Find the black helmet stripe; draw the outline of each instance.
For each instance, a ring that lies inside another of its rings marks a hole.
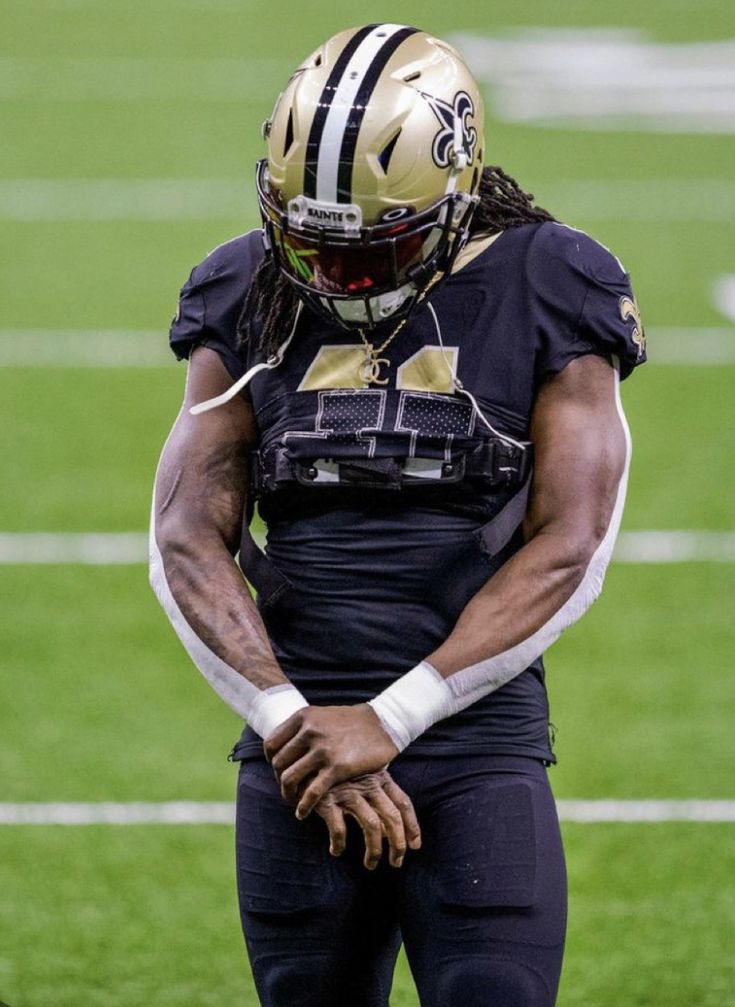
[[[352,179],[354,158],[360,129],[373,91],[386,65],[394,53],[404,40],[417,32],[416,28],[406,27],[390,37],[382,47],[370,65],[362,80],[351,110],[344,132],[340,154],[337,183],[337,203],[352,203]]]
[[[307,144],[304,178],[304,195],[310,198],[316,198],[316,180],[319,149],[326,120],[338,85],[353,55],[363,41],[379,25],[371,24],[359,30],[349,41],[335,63],[322,92],[311,127]]]

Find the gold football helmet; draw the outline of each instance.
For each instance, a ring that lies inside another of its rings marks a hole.
[[[447,271],[467,237],[467,227],[476,202],[483,162],[483,102],[476,83],[459,54],[450,45],[414,28],[393,24],[373,24],[339,33],[325,43],[295,70],[264,126],[268,154],[257,166],[257,188],[266,244],[280,269],[310,306],[346,327],[371,327],[389,317],[405,315],[436,273]]]

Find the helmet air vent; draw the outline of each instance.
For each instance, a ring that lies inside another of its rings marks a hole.
[[[286,156],[292,146],[294,141],[293,118],[293,109],[290,109],[287,123],[283,154]]]
[[[416,70],[403,78],[405,83],[410,83],[420,78],[421,76],[421,70]]]
[[[397,133],[390,139],[379,154],[378,156],[378,160],[385,174],[387,174],[390,161],[392,155],[401,132],[400,128]]]
[[[322,57],[321,53],[318,53],[315,58],[314,61],[314,67],[320,67],[322,64]]]

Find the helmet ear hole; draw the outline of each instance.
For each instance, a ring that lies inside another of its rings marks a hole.
[[[286,156],[293,145],[294,140],[293,117],[293,108],[290,108],[287,123],[283,154]]]
[[[387,174],[390,161],[392,155],[401,132],[400,128],[397,133],[389,140],[378,155],[378,160],[384,173]]]

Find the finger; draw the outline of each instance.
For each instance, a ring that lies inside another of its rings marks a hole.
[[[300,710],[293,714],[287,720],[268,735],[264,742],[263,747],[266,758],[269,762],[279,749],[296,735],[302,726],[303,712],[304,711]]]
[[[412,801],[408,795],[389,777],[382,786],[384,791],[399,811],[402,817],[408,848],[416,850],[421,847],[422,840],[420,827]]]
[[[326,824],[329,832],[329,851],[332,856],[337,857],[343,853],[346,846],[347,831],[344,813],[338,805],[322,801],[315,810],[322,817]]]
[[[364,797],[379,816],[382,828],[389,844],[389,863],[395,867],[400,867],[406,854],[407,844],[403,818],[400,812],[394,803],[382,789],[377,788]]]
[[[320,761],[319,757],[312,752],[308,752],[281,775],[280,781],[282,797],[287,801],[295,803],[299,797],[300,790],[305,780],[319,769]],[[313,810],[314,805],[327,793],[328,787],[312,802],[309,810]]]
[[[307,817],[318,803],[327,793],[335,782],[333,772],[330,767],[325,767],[319,771],[306,787],[298,803],[296,815],[300,820]],[[287,770],[285,776],[292,773],[300,767],[301,763],[311,757],[306,755],[300,762]],[[304,779],[306,773],[301,773],[299,778]]]
[[[382,833],[380,817],[370,806],[366,800],[359,794],[354,794],[345,807],[346,812],[357,821],[363,833],[365,844],[364,866],[369,870],[375,870],[382,854]]]
[[[271,758],[271,765],[279,778],[286,769],[309,751],[309,744],[303,737],[302,733],[300,732],[295,735],[278,750]]]

